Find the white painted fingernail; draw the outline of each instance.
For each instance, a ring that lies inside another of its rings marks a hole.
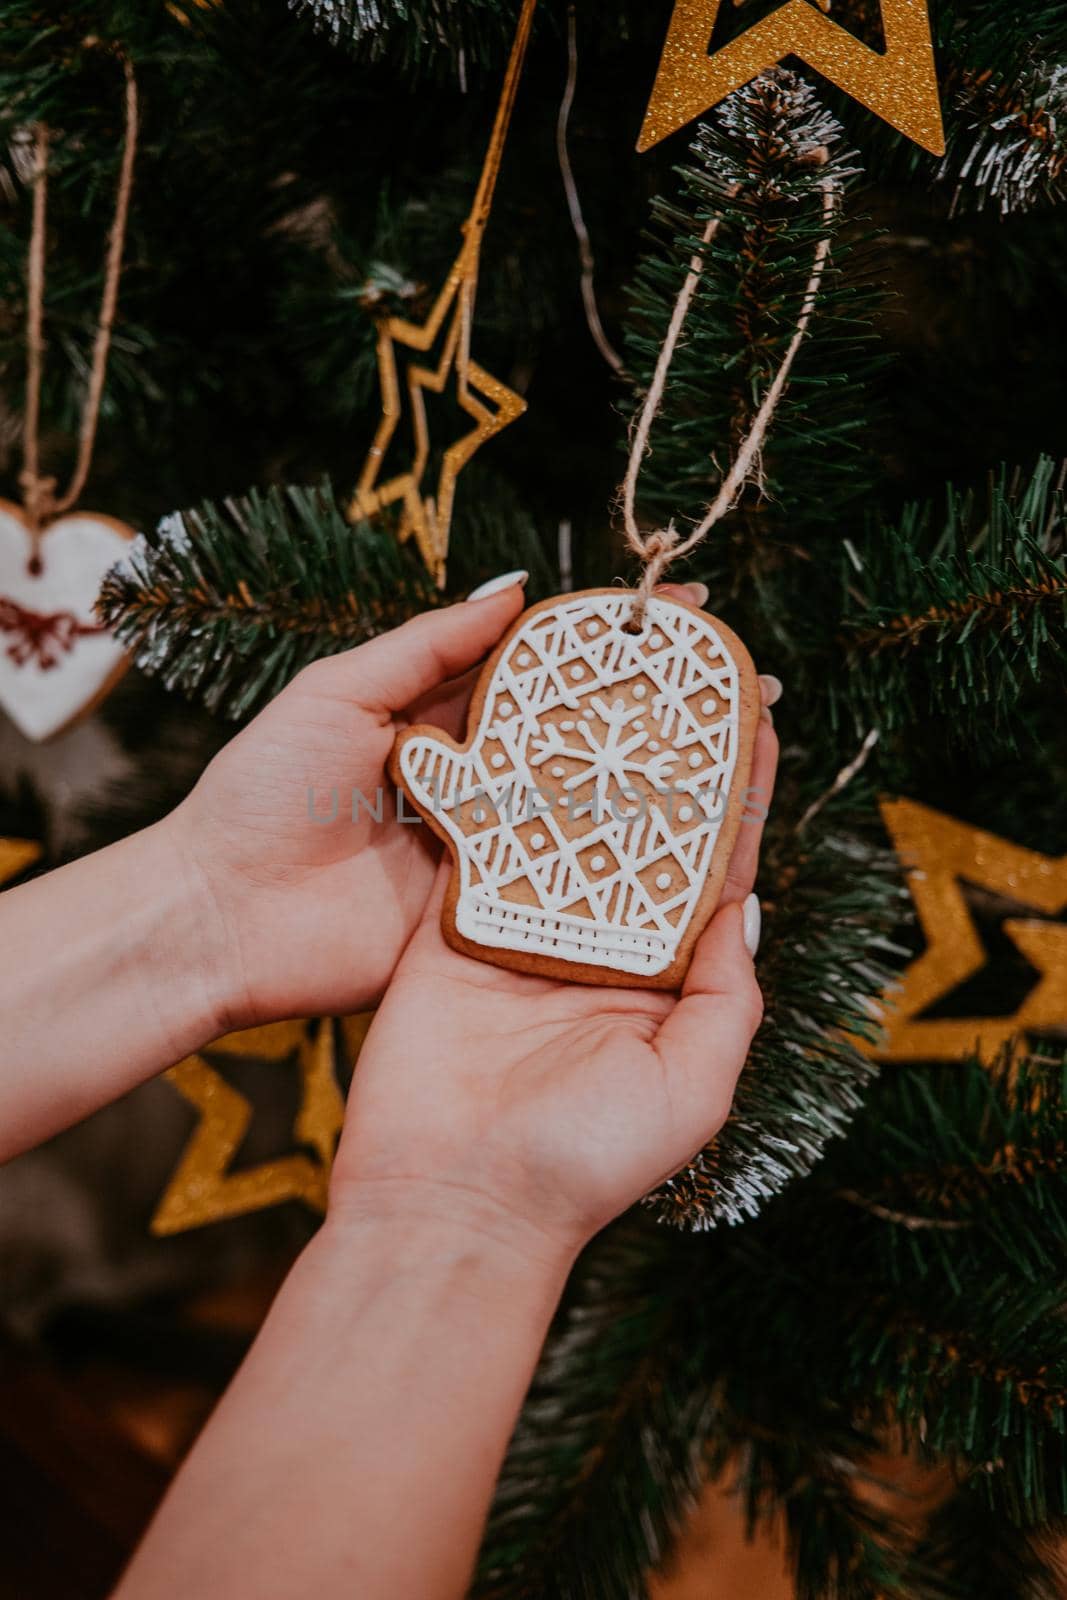
[[[743,937],[746,948],[750,956],[755,958],[759,946],[761,934],[761,908],[759,898],[755,893],[751,893],[743,903]]]
[[[655,593],[660,594],[668,594],[675,592],[688,599],[689,603],[697,607],[702,607],[706,602],[709,596],[708,584],[698,581],[668,582],[656,586]]]
[[[778,703],[783,693],[783,685],[780,679],[770,674],[761,674],[759,680],[761,687],[761,696],[764,706],[771,707]]]
[[[516,569],[489,580],[474,589],[467,597],[468,601],[478,600],[501,592],[513,586],[523,586],[527,582],[529,574],[525,569]]]

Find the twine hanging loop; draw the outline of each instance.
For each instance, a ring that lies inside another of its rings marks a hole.
[[[34,128],[33,207],[31,235],[27,259],[27,369],[23,432],[23,466],[18,480],[33,544],[32,566],[39,570],[41,537],[48,524],[76,504],[89,477],[102,402],[112,331],[116,310],[131,193],[138,131],[138,91],[132,64],[124,52],[116,49],[125,76],[125,132],[113,217],[108,236],[102,294],[79,433],[78,454],[69,486],[63,495],[56,496],[57,480],[40,472],[40,407],[44,356],[43,313],[44,304],[48,166],[50,131],[43,122]]]
[[[632,631],[639,631],[643,627],[645,612],[649,598],[675,555],[678,542],[678,535],[672,522],[666,529],[656,531],[646,536],[638,535],[638,553],[643,565],[629,626]]]
[[[747,482],[761,479],[761,456],[767,433],[812,317],[830,251],[830,223],[837,205],[838,185],[828,177],[820,183],[825,231],[816,244],[811,270],[792,337],[780,365],[715,496],[699,522],[685,538],[680,538],[673,524],[644,536],[638,528],[635,509],[637,484],[641,466],[647,452],[652,425],[662,402],[669,368],[703,269],[705,256],[719,228],[722,219],[718,214],[708,220],[678,295],[643,406],[633,426],[628,464],[620,496],[626,544],[643,564],[629,626],[634,632],[643,628],[648,599],[670,564],[694,550],[737,501]],[[822,166],[829,154],[821,146],[811,158]],[[739,191],[736,184],[728,191],[730,198]]]

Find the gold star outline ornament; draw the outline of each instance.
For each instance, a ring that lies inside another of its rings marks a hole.
[[[414,535],[421,558],[440,588],[444,585],[453,505],[458,474],[481,445],[515,420],[527,408],[523,399],[470,358],[469,342],[477,272],[477,251],[464,248],[424,325],[393,317],[379,325],[377,353],[382,400],[382,416],[348,511],[351,520],[369,516],[391,504],[401,502],[398,537],[403,541]],[[435,493],[426,494],[422,488],[431,450],[424,391],[441,394],[451,378],[454,382],[456,403],[477,425],[444,450]],[[410,416],[414,451],[410,468],[382,483],[377,482],[386,451],[403,414],[405,398]],[[437,366],[409,364],[402,396],[396,351],[398,345],[422,353],[431,349],[451,312],[451,320]]]
[[[205,1055],[250,1058],[266,1063],[281,1063],[296,1052],[302,1097],[293,1127],[294,1141],[305,1148],[244,1169],[233,1170],[233,1163],[253,1117],[252,1104],[202,1055],[193,1055],[169,1070],[164,1076],[199,1113],[199,1120],[152,1218],[151,1232],[163,1236],[239,1216],[295,1199],[324,1215],[334,1153],[345,1111],[337,1074],[343,1057],[354,1060],[370,1022],[369,1013],[335,1022],[332,1018],[278,1023],[231,1034],[211,1045]]]
[[[646,150],[788,56],[795,56],[933,155],[943,155],[945,145],[927,0],[882,0],[881,12],[886,51],[873,50],[807,0],[789,0],[709,56],[709,48],[723,0],[677,0],[637,148]]]
[[[471,359],[470,344],[481,251],[537,0],[524,0],[513,43],[493,130],[472,208],[462,228],[463,245],[425,323],[418,324],[399,317],[384,318],[378,328],[377,355],[382,415],[347,512],[353,522],[398,502],[401,508],[397,532],[401,542],[414,535],[421,558],[439,587],[444,587],[452,512],[458,475],[478,449],[526,410],[525,400]],[[432,453],[424,392],[442,393],[452,382],[457,406],[474,420],[475,427],[444,449],[435,490],[427,494],[422,483]],[[380,481],[386,454],[407,405],[414,452],[409,467],[384,481]],[[402,386],[397,357],[398,346],[423,356],[433,349],[445,330],[437,364],[409,363]]]
[[[882,1004],[886,1034],[871,1050],[878,1059],[891,1062],[959,1060],[974,1054],[991,1065],[1007,1045],[1031,1032],[1067,1031],[1067,923],[1021,917],[1004,921],[1003,932],[1041,975],[1014,1013],[1004,1016],[923,1018],[923,1013],[985,967],[988,957],[964,897],[963,881],[1051,918],[1067,913],[1067,857],[1048,857],[909,800],[883,800],[882,815],[898,855],[907,872],[907,882],[926,941],[926,950],[905,969],[901,984]]]

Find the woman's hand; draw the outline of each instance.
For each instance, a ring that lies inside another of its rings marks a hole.
[[[333,1178],[330,1211],[455,1215],[462,1226],[572,1252],[605,1223],[686,1162],[723,1124],[762,1009],[750,950],[745,946],[743,905],[755,879],[761,824],[754,813],[743,821],[720,908],[699,941],[680,997],[662,992],[569,983],[528,976],[470,959],[450,949],[440,931],[440,911],[449,868],[444,865],[424,917],[398,968],[360,1056]],[[767,807],[773,786],[778,744],[766,710],[759,726],[752,782],[756,804]]]
[[[473,680],[460,678],[493,648],[521,610],[524,573],[514,573],[511,582],[491,595],[427,613],[352,651],[319,661],[305,670],[211,762],[193,792],[164,824],[205,890],[204,960],[223,964],[227,1029],[305,1014],[355,1011],[375,1003],[384,988],[432,890],[437,848],[410,811],[403,822],[384,768],[398,727],[413,719],[459,732]]]
[[[330,1214],[283,1287],[243,1369],[206,1427],[119,1589],[120,1600],[167,1600],[178,1594],[225,1594],[239,1600],[288,1600],[311,1593],[452,1600],[466,1592],[499,1465],[573,1256],[592,1232],[687,1159],[724,1120],[761,1009],[741,911],[755,874],[760,825],[743,825],[720,909],[700,941],[681,996],[544,981],[472,961],[445,946],[439,924],[445,872],[394,977],[360,1057],[334,1174]],[[776,745],[769,718],[760,727],[752,784],[765,802],[773,785]],[[419,1506],[417,1538],[397,1507]]]

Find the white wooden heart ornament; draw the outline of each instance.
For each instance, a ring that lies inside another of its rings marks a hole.
[[[23,510],[11,502],[0,500],[0,705],[26,738],[39,742],[57,734],[99,703],[129,665],[126,651],[94,615],[94,606],[105,572],[125,554],[135,531],[113,518],[92,512],[71,512],[47,526],[39,542],[39,561],[35,564],[31,530]]]

